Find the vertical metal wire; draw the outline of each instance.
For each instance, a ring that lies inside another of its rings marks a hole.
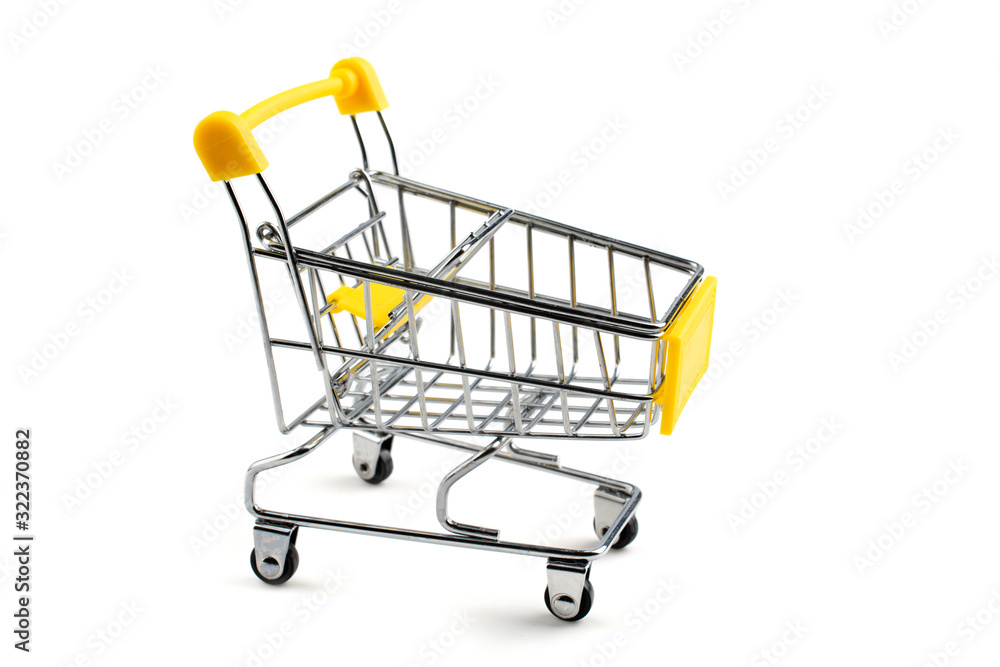
[[[576,308],[577,304],[575,249],[575,241],[573,236],[568,236],[569,265],[570,281],[570,297],[571,307]],[[572,341],[573,363],[572,368],[574,372],[579,361],[579,354],[578,331],[577,327],[573,324],[572,329]],[[570,375],[573,375],[572,370]]]
[[[371,379],[372,403],[376,425],[380,430],[384,428],[382,419],[381,400],[381,393],[379,387],[377,361],[373,358],[368,361]],[[373,323],[374,313],[372,304],[371,285],[370,281],[364,280],[363,285],[368,345],[368,352],[375,353],[375,343]]]
[[[408,289],[403,292],[407,314],[407,324],[409,331],[409,341],[413,360],[420,360],[418,341],[418,331],[413,300],[413,291]],[[427,408],[422,370],[418,368],[413,369],[420,412],[421,422],[424,431],[429,431]]]
[[[412,270],[414,263],[413,251],[410,233],[404,203],[404,192],[402,187],[397,187],[401,232],[403,247],[404,269],[408,271]],[[377,115],[386,138],[390,154],[394,174],[399,177],[399,172],[397,158],[394,144],[381,111],[376,111]]]
[[[279,429],[283,433],[287,433],[289,429],[286,423],[283,412],[270,333],[262,297],[262,291],[256,264],[253,254],[253,246],[248,225],[231,183],[227,180],[223,183],[239,220],[241,229],[244,249],[254,289],[254,302],[260,326],[272,393],[273,404]]]
[[[374,265],[376,262],[375,258],[377,255],[377,238],[373,233],[373,238],[376,242],[376,247],[373,253],[372,245],[369,242],[368,238],[364,232],[361,236],[361,238],[369,259],[369,262]]]
[[[318,279],[318,271],[314,268],[309,268],[307,272],[309,277],[310,295],[314,314],[315,332],[319,346],[323,348],[323,338],[321,308],[321,300],[325,305],[325,298],[322,294]],[[332,378],[327,363],[325,354],[321,355],[322,365],[320,371],[322,375],[328,410],[332,424],[336,424],[343,415],[337,398],[333,389]]]
[[[558,322],[552,321],[554,344],[555,348],[557,372],[557,378],[560,383],[566,383],[566,375],[564,369],[564,365],[560,326]],[[559,390],[560,397],[563,426],[567,435],[572,436],[573,432],[569,417],[568,394],[567,390]]]
[[[367,154],[362,135],[355,115],[351,113],[350,117],[356,136],[361,153],[363,169],[367,171],[369,168]]]
[[[449,205],[450,219],[450,249],[454,249],[457,244],[457,232],[456,209],[456,204],[453,200]]]
[[[454,250],[457,244],[456,213],[456,205],[453,200],[449,205],[450,223],[450,250]],[[451,334],[450,357],[454,358],[456,351],[456,327],[454,314],[450,312],[451,318],[450,326]]]
[[[535,300],[534,270],[532,234],[533,226],[527,223],[526,228],[527,254],[529,293],[529,299]],[[531,361],[525,375],[530,375],[537,361],[536,318],[530,317],[530,347]]]
[[[363,336],[355,314],[351,314],[351,320],[353,324],[353,328],[356,334],[357,340],[359,347],[364,345]],[[348,259],[354,259],[349,243],[343,246]],[[343,286],[347,286],[342,274],[337,274],[340,281]]]
[[[607,249],[608,258],[610,289],[612,315],[618,317],[618,311],[615,268],[614,263],[614,250],[609,245]],[[612,385],[618,377],[620,370],[620,362],[621,358],[620,349],[620,341],[618,333],[613,335],[614,369],[611,375],[612,379]]]
[[[600,334],[597,330],[594,330],[595,345],[601,372],[604,382],[605,389],[610,391],[611,387],[611,379],[608,372],[607,364]],[[621,433],[618,422],[613,399],[607,398],[606,402],[609,418],[609,424],[614,436],[619,437]]]
[[[510,311],[505,311],[504,315],[509,371],[509,373],[513,379],[517,374],[516,369],[511,316]],[[521,435],[525,435],[524,427],[522,421],[522,417],[519,385],[516,381],[511,383],[511,392],[515,430]]]
[[[381,213],[375,194],[373,185],[367,171],[354,171],[351,176],[357,175],[364,183],[367,193],[359,184],[358,188],[366,197],[368,201],[370,217],[376,217]],[[367,230],[370,234],[375,256],[381,256],[378,238],[380,234],[385,246],[386,258],[391,257],[391,250],[385,233],[383,224],[381,219],[376,222],[374,227]],[[366,238],[364,233],[362,233],[362,239]]]
[[[342,343],[334,314],[331,309],[327,314],[331,328],[337,347],[342,347]],[[326,298],[327,292],[324,285],[321,274],[317,270],[316,275],[316,280],[319,288],[320,294],[323,299],[325,309]],[[346,362],[347,358],[341,355],[341,360]]]
[[[664,341],[658,340],[652,347],[651,354],[649,380],[648,393],[652,394],[659,387],[662,376],[662,366],[659,362],[660,348],[665,346]],[[657,322],[657,314],[651,274],[651,265],[649,257],[644,257],[643,262],[650,313],[650,322]],[[652,422],[654,411],[658,407],[655,402],[649,405],[647,412],[647,424]]]
[[[466,354],[458,301],[454,299],[451,303],[452,307],[452,318],[455,329],[455,337],[459,359],[460,368],[465,370],[467,363]],[[467,422],[470,432],[475,432],[476,430],[469,376],[463,373],[461,375],[462,379],[464,398],[466,406]]]
[[[496,309],[490,308],[490,358],[487,364],[487,368],[491,368],[496,358]],[[490,291],[496,291],[496,265],[495,242],[492,237],[489,242],[488,253],[489,251],[489,287]]]
[[[306,299],[305,290],[299,270],[295,250],[291,242],[285,219],[275,198],[262,174],[258,172],[257,179],[269,202],[276,218],[278,225],[278,230],[285,248],[287,266],[297,300],[310,335],[310,341],[313,351],[317,369],[322,370],[323,362]]]
[[[651,266],[649,257],[645,257],[643,260],[644,268],[650,312],[651,322],[657,322],[657,314],[651,276]]]

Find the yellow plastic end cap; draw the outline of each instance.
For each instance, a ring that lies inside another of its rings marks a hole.
[[[675,320],[661,338],[667,345],[667,351],[663,382],[654,399],[662,406],[661,423],[661,435],[671,435],[684,407],[709,365],[717,286],[717,278],[707,276],[683,307]]]
[[[257,174],[267,168],[268,162],[264,155],[247,122],[239,115],[226,111],[219,111],[209,115],[197,125],[194,135],[194,146],[203,165],[213,181],[228,180],[242,176]]]
[[[372,111],[381,111],[389,106],[386,98],[373,67],[367,60],[359,57],[352,57],[337,62],[331,71],[331,76],[340,76],[339,70],[345,70],[356,79],[357,85],[345,86],[343,92],[335,95],[336,102],[341,115],[350,115]]]

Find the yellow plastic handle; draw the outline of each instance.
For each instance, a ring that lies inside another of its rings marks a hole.
[[[328,78],[294,88],[269,98],[238,115],[227,111],[217,111],[204,118],[197,126],[194,135],[194,145],[204,167],[213,181],[226,180],[259,173],[268,167],[268,162],[251,130],[275,115],[300,104],[327,96],[334,96],[341,114],[351,115],[368,111],[379,111],[389,106],[372,65],[363,59],[355,57],[341,60],[333,67]]]
[[[704,279],[693,294],[683,306],[679,314],[661,338],[667,346],[662,385],[653,399],[662,406],[661,421],[661,434],[670,436],[683,409],[698,383],[708,368],[716,298],[717,278],[709,276]]]

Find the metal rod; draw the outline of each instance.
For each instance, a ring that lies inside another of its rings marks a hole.
[[[454,533],[464,535],[477,536],[483,539],[496,540],[499,535],[499,530],[457,522],[449,518],[448,511],[448,496],[453,485],[460,479],[481,465],[494,456],[505,446],[509,443],[510,439],[501,437],[494,440],[471,457],[463,462],[447,474],[439,483],[436,498],[436,512],[439,523],[444,527]]]

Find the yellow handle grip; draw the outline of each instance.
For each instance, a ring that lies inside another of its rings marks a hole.
[[[328,78],[294,88],[269,98],[238,115],[227,111],[220,111],[210,114],[199,123],[194,134],[194,145],[204,167],[213,181],[226,180],[259,173],[268,167],[268,162],[251,130],[275,115],[300,104],[323,97],[334,96],[341,114],[348,115],[385,109],[388,103],[372,66],[364,59],[355,57],[341,60],[333,67]]]

